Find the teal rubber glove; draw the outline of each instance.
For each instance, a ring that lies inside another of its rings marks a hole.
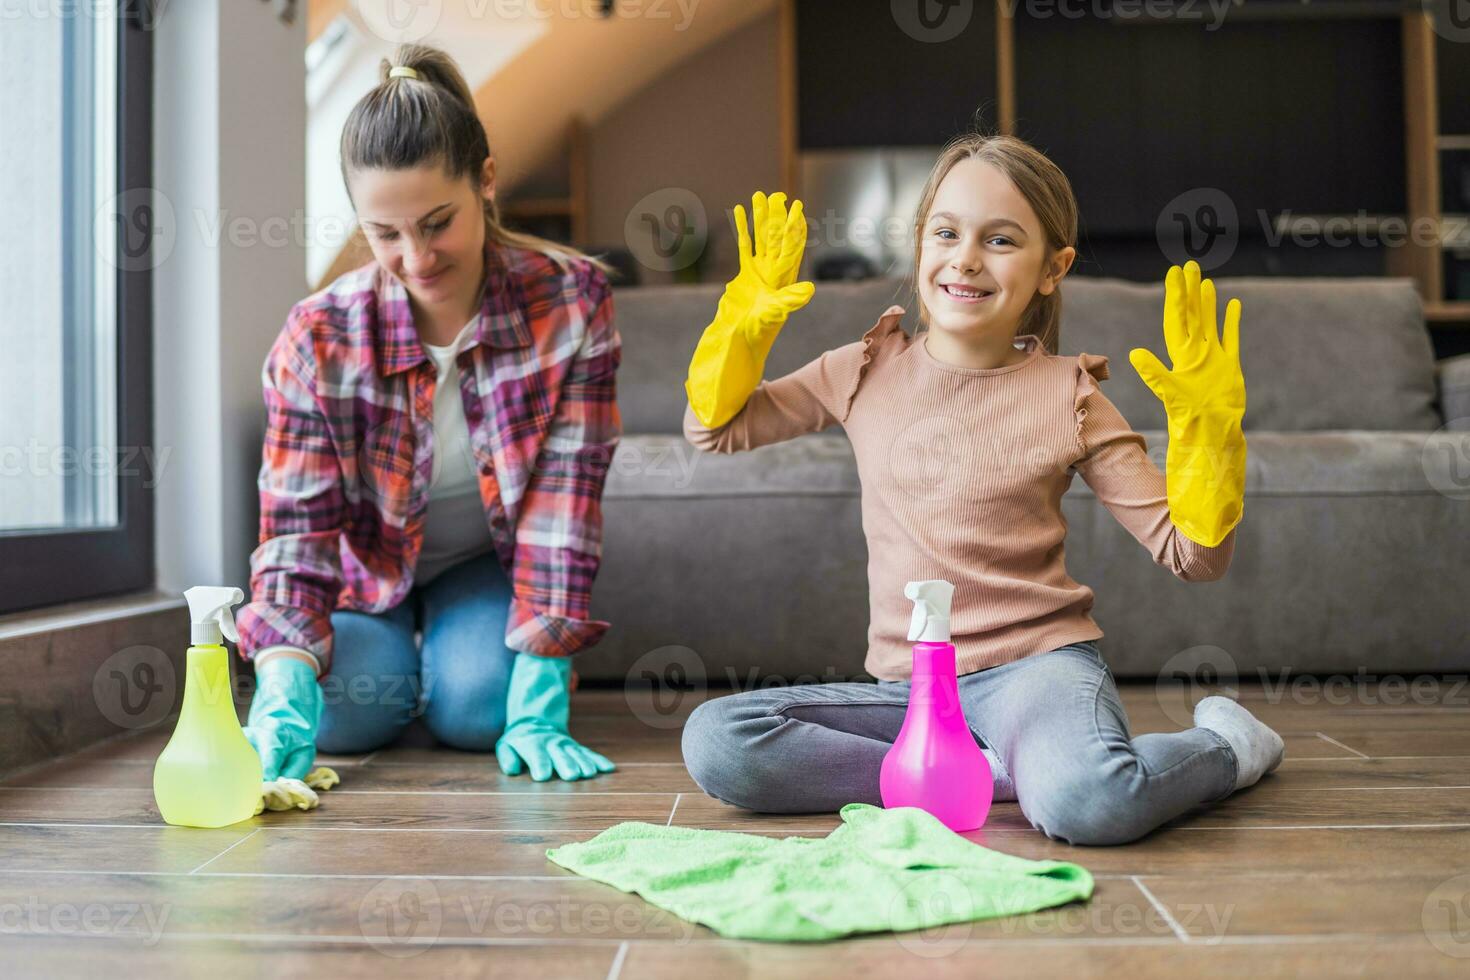
[[[261,758],[263,780],[268,783],[279,778],[306,779],[315,758],[316,741],[322,710],[322,693],[313,668],[304,661],[285,656],[273,656],[256,667],[257,685],[244,733]]]
[[[518,652],[513,665],[508,691],[506,727],[495,749],[500,768],[506,775],[517,776],[527,767],[534,782],[546,781],[554,774],[567,781],[594,777],[617,768],[608,758],[579,744],[568,734],[570,657],[544,657]]]

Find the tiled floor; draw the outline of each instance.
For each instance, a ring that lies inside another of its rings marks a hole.
[[[544,850],[628,819],[775,834],[826,835],[836,816],[755,816],[708,799],[680,763],[678,717],[633,710],[619,691],[586,691],[574,696],[574,732],[619,762],[619,772],[589,782],[537,784],[501,776],[492,758],[435,749],[418,737],[362,758],[324,758],[343,778],[317,811],[269,814],[220,830],[190,830],[162,825],[151,796],[151,765],[166,737],[154,732],[110,742],[0,782],[0,944],[4,976],[334,976],[356,972],[556,978],[854,976],[1113,976],[1470,976],[1470,691],[1450,681],[1433,685],[1435,702],[1354,690],[1346,699],[1245,688],[1240,698],[1286,737],[1289,755],[1279,771],[1259,785],[1123,848],[1070,848],[1031,829],[1016,804],[996,804],[986,829],[969,837],[1006,854],[1077,861],[1097,876],[1093,900],[1024,916],[810,946],[729,941],[609,887],[571,875],[545,859]],[[1135,733],[1176,730],[1180,709],[1147,685],[1123,684],[1123,695]]]

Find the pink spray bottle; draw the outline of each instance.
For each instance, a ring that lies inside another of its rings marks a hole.
[[[908,639],[914,640],[910,699],[902,729],[882,764],[880,776],[881,797],[885,807],[913,806],[927,810],[953,831],[962,832],[979,829],[986,821],[993,797],[993,772],[966,722],[959,699],[954,646],[950,642],[949,615],[954,586],[942,580],[908,582],[904,594],[915,603]]]

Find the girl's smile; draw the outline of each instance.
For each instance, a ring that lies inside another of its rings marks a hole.
[[[994,291],[980,288],[957,282],[942,283],[940,287],[948,297],[959,303],[969,305],[975,305],[989,299],[995,295]]]

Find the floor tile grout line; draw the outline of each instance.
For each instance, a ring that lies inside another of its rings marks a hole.
[[[1185,831],[1195,831],[1246,830],[1254,831],[1303,830],[1394,830],[1417,829],[1456,828],[1470,827],[1470,823],[1458,822],[1444,823],[1392,824],[1335,824],[1313,825],[1272,825],[1224,826],[1220,825],[1200,826],[1181,826],[1170,829]]]
[[[1443,728],[1396,728],[1382,727],[1375,725],[1371,727],[1371,731],[1355,733],[1344,732],[1344,734],[1382,734],[1403,735],[1426,734],[1461,734],[1465,732],[1464,722],[1456,725]],[[1284,736],[1294,736],[1303,737],[1318,734],[1320,730],[1291,730],[1277,729],[1277,734]]]
[[[672,827],[672,820],[676,812],[683,794],[678,792],[675,797],[670,813],[666,821],[666,827]]]
[[[1191,943],[1191,937],[1141,880],[1137,874],[1130,877],[1134,884],[1145,896],[1155,909],[1163,918],[1180,941],[1185,944]]]
[[[1397,756],[1325,757],[1296,757],[1288,756],[1283,759],[1281,764],[1298,763],[1329,763],[1375,761],[1406,761],[1452,759],[1470,759],[1470,754],[1465,755],[1419,755]]]
[[[250,833],[246,834],[217,854],[189,872],[191,875],[196,873],[231,850],[235,847],[259,833],[262,828],[256,826]]]
[[[619,980],[620,973],[628,951],[629,945],[628,941],[624,940],[619,945],[608,973],[606,980]]]
[[[1362,759],[1371,759],[1372,757],[1348,746],[1334,739],[1319,730],[1316,735],[1320,738],[1347,751],[1351,752]]]
[[[1451,790],[1463,790],[1470,789],[1470,785],[1453,785],[1439,786],[1418,785],[1398,787],[1374,786],[1316,787],[1277,787],[1278,791],[1293,792],[1323,792],[1327,791],[1358,792],[1362,791]]]

